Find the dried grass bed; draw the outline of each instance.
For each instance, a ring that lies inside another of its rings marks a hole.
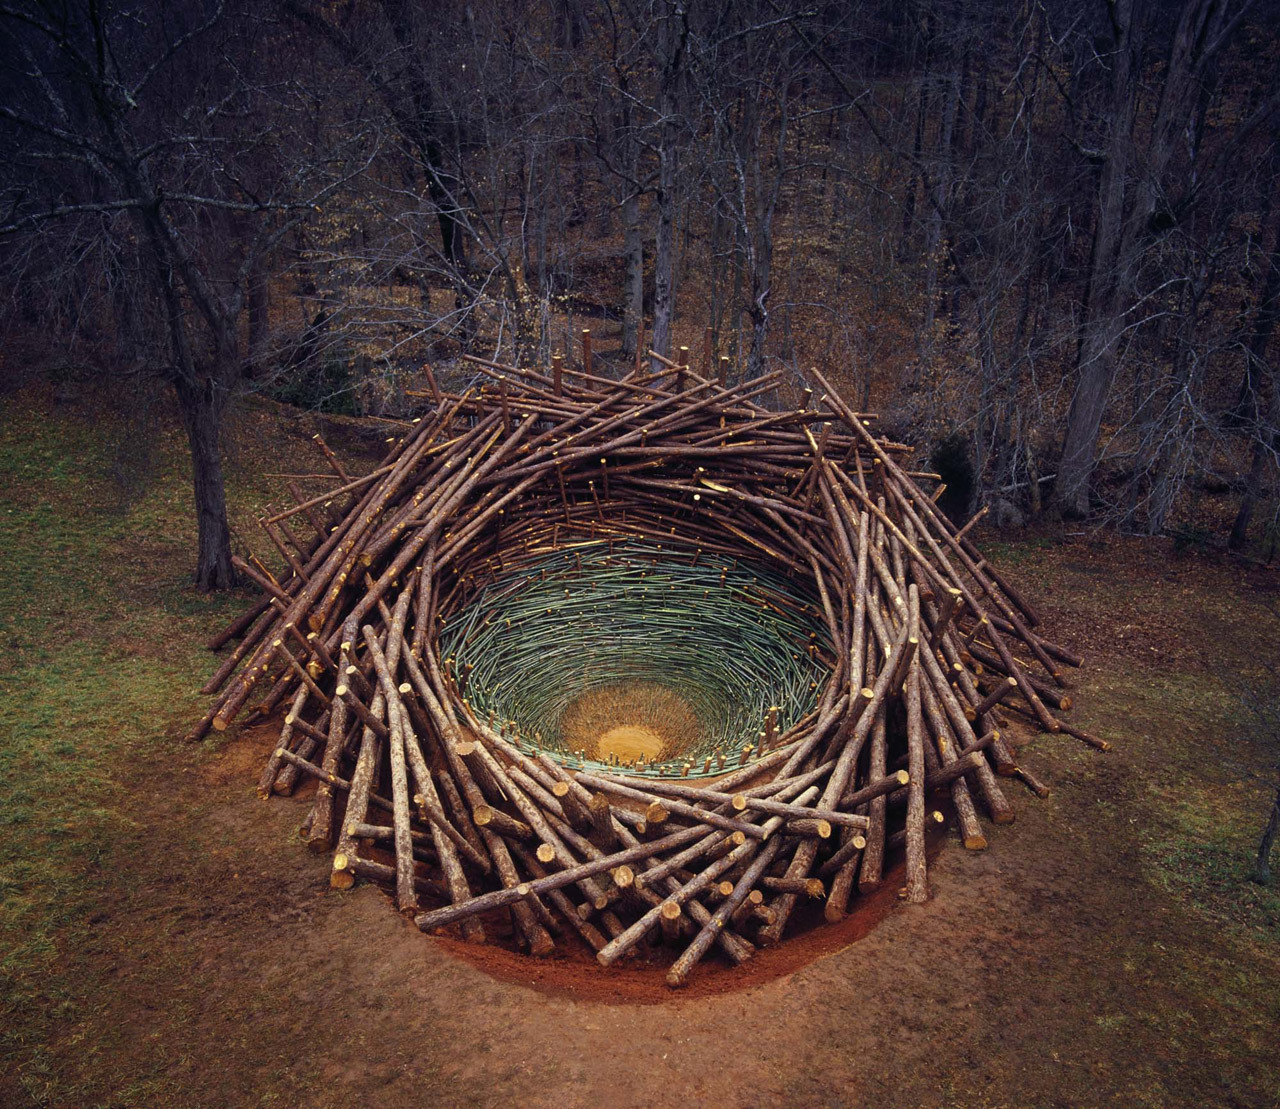
[[[631,681],[592,689],[576,698],[567,707],[560,720],[561,736],[566,749],[583,751],[592,761],[624,766],[675,760],[693,749],[700,737],[701,728],[696,714],[674,689],[651,682]]]

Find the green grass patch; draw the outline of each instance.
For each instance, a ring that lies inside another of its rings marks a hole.
[[[1280,942],[1280,889],[1274,884],[1262,887],[1249,879],[1267,807],[1261,802],[1254,815],[1251,806],[1240,805],[1241,788],[1228,788],[1218,791],[1198,790],[1164,810],[1163,820],[1144,831],[1142,850],[1144,862],[1152,881],[1184,906],[1220,924],[1254,931],[1263,941]],[[1264,790],[1248,790],[1261,798]]]
[[[70,970],[76,953],[90,942],[104,891],[135,880],[129,868],[107,865],[138,833],[130,812],[129,768],[163,757],[204,704],[197,691],[212,665],[202,640],[244,606],[245,595],[203,596],[189,586],[195,539],[183,438],[169,429],[158,432],[156,467],[134,496],[122,499],[113,465],[119,439],[129,430],[120,419],[43,406],[25,394],[6,400],[0,427],[0,548],[5,551],[6,573],[0,577],[0,824],[6,836],[6,865],[0,869],[0,1069],[22,1062],[23,1082],[33,1100],[41,1102],[43,1046],[59,1027],[71,1027],[94,1009],[93,985]],[[264,500],[248,481],[232,492],[244,512],[257,512]],[[145,1102],[154,1077],[132,1076],[137,1085],[121,1103]]]

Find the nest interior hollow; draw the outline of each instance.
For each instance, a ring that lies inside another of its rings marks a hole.
[[[449,621],[439,643],[445,667],[466,672],[465,701],[492,727],[543,750],[567,765],[690,778],[723,771],[726,763],[760,756],[768,722],[783,730],[814,708],[833,653],[814,597],[777,570],[741,557],[712,557],[694,543],[576,538],[560,551],[500,574]],[[605,502],[601,515],[611,517],[615,506]]]

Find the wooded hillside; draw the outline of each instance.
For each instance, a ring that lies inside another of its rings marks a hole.
[[[728,358],[733,381],[781,366],[789,375],[774,404],[796,404],[811,365],[830,375],[854,402],[886,412],[888,429],[947,467],[963,513],[989,503],[1005,523],[1046,508],[1147,533],[1212,530],[1239,549],[1276,535],[1275,459],[1280,410],[1273,337],[1280,298],[1280,100],[1275,0],[1117,0],[1105,3],[878,0],[810,6],[767,0],[719,4],[642,0],[410,4],[398,0],[138,3],[24,2],[0,10],[1,259],[7,292],[1,321],[7,346],[101,373],[157,378],[176,391],[193,459],[200,532],[198,583],[217,588],[234,577],[220,462],[226,406],[251,389],[309,406],[395,416],[409,411],[424,361],[465,385],[459,354],[473,350],[526,365],[580,352],[579,331],[590,328],[597,359],[690,346],[694,360]],[[1208,510],[1201,494],[1230,497]]]

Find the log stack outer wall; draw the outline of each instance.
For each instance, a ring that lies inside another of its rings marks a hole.
[[[799,906],[823,902],[826,919],[838,920],[889,873],[887,855],[905,850],[904,898],[916,903],[930,896],[924,833],[939,820],[939,796],[969,850],[987,846],[982,822],[1014,819],[1001,783],[1020,780],[1041,797],[1048,788],[1021,765],[1001,730],[1012,715],[1103,749],[1109,745],[1051,714],[1069,704],[1062,669],[1081,660],[1042,634],[1039,613],[981,555],[964,527],[952,525],[904,463],[909,448],[878,438],[817,370],[803,409],[777,409],[778,372],[731,388],[654,355],[617,381],[586,351],[582,369],[558,361],[548,374],[472,358],[478,384],[460,395],[441,390],[433,374],[428,414],[406,426],[379,468],[354,479],[321,440],[339,485],[263,521],[278,570],[246,551],[240,561],[265,597],[210,644],[215,650],[239,639],[204,690],[216,698],[191,738],[288,703],[284,724],[258,786],[263,797],[318,779],[306,835],[313,850],[333,852],[333,884],[381,881],[424,931],[458,928],[469,941],[501,935],[535,956],[581,941],[605,967],[646,950],[669,949],[668,984],[680,987],[713,948],[734,965],[789,934]],[[549,552],[584,544],[663,544],[669,558],[735,558],[764,565],[802,584],[833,651],[814,710],[798,722],[764,718],[707,785],[578,768],[472,709],[466,697],[467,669],[439,653],[441,629],[488,584]]]

